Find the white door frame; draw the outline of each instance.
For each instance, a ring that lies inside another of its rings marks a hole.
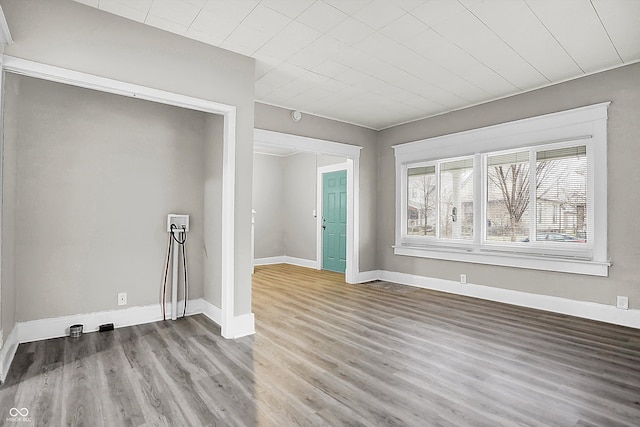
[[[222,336],[226,338],[235,338],[246,334],[253,328],[242,327],[247,322],[242,320],[242,316],[235,317],[234,312],[235,278],[235,259],[234,255],[235,239],[235,198],[236,106],[229,105],[134,84],[9,56],[3,55],[0,60],[3,71],[70,85],[149,101],[223,116],[224,120],[223,130],[222,189],[222,225],[221,236],[222,254],[221,271],[222,287],[221,292],[220,323]]]
[[[347,157],[347,259],[345,277],[346,283],[356,283],[359,275],[359,160],[362,147],[353,145],[318,139],[259,129],[254,129],[254,143],[273,147],[293,149],[299,151]],[[321,247],[320,252],[316,254],[316,266],[321,265]],[[318,233],[321,226],[318,226]],[[320,218],[321,214],[316,216]]]
[[[317,232],[316,249],[317,269],[322,269],[323,255],[323,235],[322,231],[323,205],[323,193],[324,189],[323,182],[323,174],[345,170],[347,171],[347,218],[349,218],[349,213],[353,208],[353,197],[349,197],[349,192],[350,188],[349,183],[353,175],[352,161],[348,158],[347,162],[332,165],[317,167],[317,199],[316,203],[317,215]],[[347,263],[350,255],[347,252]],[[349,232],[347,232],[347,241],[349,238]],[[349,226],[349,222],[347,219],[347,229]],[[347,242],[347,247],[349,246]]]

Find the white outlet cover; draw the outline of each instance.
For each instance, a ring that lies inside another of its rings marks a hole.
[[[125,293],[118,293],[118,305],[127,305],[127,294]]]
[[[624,296],[617,296],[616,307],[620,309],[628,309],[628,297]]]

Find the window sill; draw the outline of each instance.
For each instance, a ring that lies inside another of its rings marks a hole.
[[[442,248],[437,248],[413,245],[393,245],[395,255],[407,256],[473,263],[491,265],[559,272],[607,277],[609,267],[612,263],[607,261],[603,262],[578,259],[572,259],[524,254],[475,252],[468,249]]]

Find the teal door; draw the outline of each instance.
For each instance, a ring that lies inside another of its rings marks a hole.
[[[346,256],[347,204],[347,181],[346,170],[334,172],[323,174],[323,210],[322,215],[323,222],[322,244],[323,252],[322,269],[343,273],[346,271]]]

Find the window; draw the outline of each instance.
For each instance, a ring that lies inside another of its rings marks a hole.
[[[397,221],[395,254],[598,275],[607,275],[609,263],[606,254],[606,103],[579,109],[401,145],[395,147],[397,175]]]

